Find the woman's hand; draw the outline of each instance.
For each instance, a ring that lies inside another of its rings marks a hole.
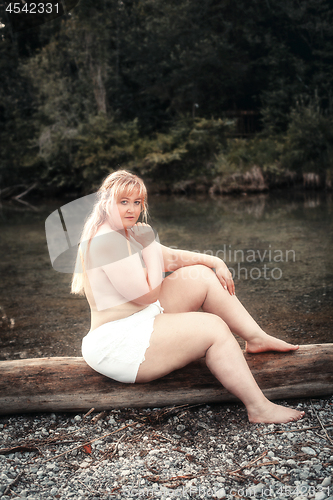
[[[153,230],[149,224],[138,222],[132,228],[128,230],[129,235],[130,235],[140,244],[145,248],[152,243],[155,239],[155,235]]]
[[[235,295],[235,287],[232,275],[225,263],[221,260],[219,264],[216,267],[216,274],[220,282],[224,288],[225,289],[229,291],[230,295]]]

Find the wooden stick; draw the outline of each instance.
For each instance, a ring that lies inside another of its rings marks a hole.
[[[312,409],[313,409],[321,427],[324,432],[325,435],[328,441],[332,444],[333,444],[333,442],[331,438],[329,436],[326,430],[319,417],[317,412],[314,407],[312,401],[311,402]]]

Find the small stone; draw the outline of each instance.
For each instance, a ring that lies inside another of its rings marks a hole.
[[[221,499],[225,498],[226,496],[226,490],[223,488],[219,489],[214,495],[214,497],[220,500]]]
[[[80,415],[76,415],[74,418],[75,423],[76,422],[80,422],[82,419]]]
[[[309,447],[302,447],[301,450],[303,453],[310,455],[317,455],[316,451]]]
[[[177,431],[181,432],[185,430],[186,427],[185,426],[180,424],[181,425],[177,425]]]
[[[321,491],[320,491],[315,494],[314,500],[323,500],[327,499],[327,496],[325,492]]]
[[[57,494],[58,490],[56,487],[52,487],[54,488],[51,488],[50,493],[51,496],[55,496]]]
[[[331,477],[327,477],[322,481],[321,486],[324,487],[328,487],[331,483]]]
[[[154,449],[149,451],[149,455],[155,455],[159,453],[159,449]]]
[[[209,430],[209,428],[207,424],[203,422],[198,422],[198,426],[203,428],[207,430]]]
[[[260,483],[252,487],[251,485],[251,495],[252,493],[255,497],[256,494],[260,494],[265,486],[264,484]]]

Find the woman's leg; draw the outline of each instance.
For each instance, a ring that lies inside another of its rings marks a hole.
[[[201,312],[188,312],[190,313],[162,314],[155,318],[154,327],[149,346],[145,354],[145,361],[140,365],[136,380],[137,383],[147,382],[159,378],[176,369],[183,367],[192,361],[205,356],[207,366],[226,389],[240,399],[246,406],[250,422],[275,423],[281,423],[300,419],[304,414],[295,410],[276,405],[268,400],[263,394],[257,384],[246,362],[239,345],[226,324],[218,316]]]
[[[200,265],[182,267],[163,280],[160,297],[160,301],[166,312],[170,312],[174,313],[178,312],[197,311],[201,306],[204,311],[217,315],[224,320],[232,332],[243,338],[246,342],[246,348],[247,352],[256,353],[270,350],[283,351],[296,350],[298,347],[275,338],[265,333],[248,312],[235,295],[230,295],[228,291],[224,289],[213,271],[206,266]]]

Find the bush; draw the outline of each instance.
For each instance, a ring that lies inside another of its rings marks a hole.
[[[306,105],[302,102],[295,107],[291,113],[281,158],[282,165],[289,169],[298,173],[305,173],[309,172],[318,174],[322,176],[326,174],[327,170],[332,169],[333,165],[333,118],[332,114],[322,112],[316,100]]]
[[[264,137],[261,133],[252,138],[246,139],[229,139],[227,148],[217,156],[215,164],[216,174],[230,174],[236,172],[244,172],[249,170],[255,165],[259,167],[265,172],[275,171],[279,169],[279,159],[282,148],[281,136]]]
[[[215,174],[214,167],[217,155],[226,147],[226,135],[232,124],[230,121],[219,119],[191,118],[183,117],[177,121],[168,133],[158,134],[151,141],[149,146],[150,151],[145,157],[141,165],[142,172],[149,175],[154,179],[160,179],[169,183],[185,179],[192,179],[198,175],[211,177]]]
[[[77,191],[85,191],[98,188],[102,179],[111,172],[121,167],[130,167],[136,157],[140,155],[139,139],[136,121],[125,123],[117,123],[114,119],[103,114],[88,117],[88,122],[80,124],[77,128],[71,128],[57,124],[44,127],[39,139],[39,157],[44,161],[44,168],[41,175],[46,184],[55,188],[64,188]]]

